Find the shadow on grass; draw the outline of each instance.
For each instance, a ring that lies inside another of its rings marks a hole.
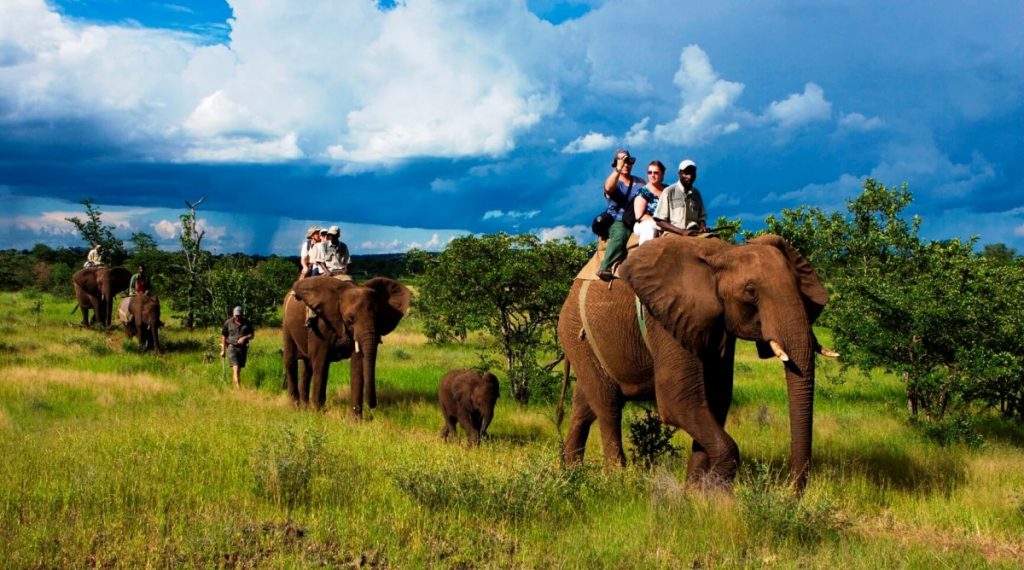
[[[977,419],[973,427],[975,431],[984,437],[985,441],[996,441],[1006,443],[1018,447],[1024,447],[1024,424],[994,416],[992,417],[981,417]]]
[[[377,393],[378,407],[407,403],[411,404],[420,403],[436,404],[438,400],[437,392],[422,391],[407,389],[396,389],[382,388],[378,384]]]
[[[208,347],[208,343],[204,343],[196,339],[189,338],[181,339],[170,339],[160,338],[161,349],[166,352],[199,352]]]
[[[930,461],[922,462],[901,451],[887,448],[842,450],[815,454],[814,462],[829,471],[833,471],[845,477],[865,476],[875,484],[917,494],[949,493],[967,483],[967,471],[962,459],[952,455],[937,455]]]

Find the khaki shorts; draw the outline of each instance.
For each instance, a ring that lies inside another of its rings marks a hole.
[[[244,368],[246,364],[248,346],[242,346],[228,345],[226,352],[229,364],[232,366],[239,366],[240,368]]]

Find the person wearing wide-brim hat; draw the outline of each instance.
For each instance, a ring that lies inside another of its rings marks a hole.
[[[678,169],[679,181],[665,188],[654,213],[654,217],[659,228],[665,231],[681,235],[688,236],[707,231],[706,220],[707,216],[700,191],[694,186],[697,176],[697,165],[692,159],[686,159],[680,162]]]
[[[302,268],[300,274],[300,278],[304,278],[313,275],[312,271],[315,264],[311,260],[311,254],[314,247],[320,240],[320,226],[312,225],[307,230],[305,238],[302,243],[300,250],[300,263]]]
[[[87,260],[84,265],[85,268],[102,266],[104,264],[102,257],[104,247],[100,244],[95,244],[93,248],[87,253]]]

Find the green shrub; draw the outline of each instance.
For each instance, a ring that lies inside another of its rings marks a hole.
[[[583,469],[561,469],[542,459],[534,459],[522,465],[517,465],[501,472],[487,469],[475,469],[465,463],[450,462],[434,466],[418,462],[408,462],[389,469],[389,475],[396,485],[425,507],[432,509],[456,512],[473,512],[489,518],[498,518],[512,522],[519,522],[540,517],[560,518],[575,511],[582,500],[587,478]]]
[[[755,461],[751,475],[738,486],[736,494],[739,505],[752,535],[784,541],[793,541],[802,545],[816,545],[827,539],[837,539],[849,524],[838,514],[837,505],[828,497],[813,503],[802,499],[791,491],[784,475],[772,470],[769,465]]]
[[[923,436],[943,447],[959,443],[963,444],[970,448],[975,449],[981,448],[984,444],[984,437],[974,429],[974,421],[966,415],[959,415],[954,417],[936,420],[920,422]]]
[[[630,456],[633,463],[638,464],[650,469],[665,457],[677,457],[680,450],[671,444],[672,438],[677,430],[664,425],[655,411],[645,407],[642,414],[628,423],[628,438],[632,446]]]

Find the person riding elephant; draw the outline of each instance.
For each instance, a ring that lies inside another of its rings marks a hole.
[[[118,313],[120,321],[125,326],[126,332],[129,337],[137,336],[140,344],[144,350],[153,350],[157,354],[161,353],[159,341],[159,329],[163,324],[160,319],[160,302],[158,298],[147,293],[140,293],[133,296],[123,298],[119,304]]]
[[[308,405],[312,396],[312,405],[319,410],[326,403],[328,372],[331,363],[350,357],[350,412],[356,417],[362,417],[364,397],[370,408],[376,408],[376,375],[377,347],[382,337],[393,331],[408,310],[411,298],[410,290],[396,280],[380,277],[371,279],[362,284],[325,276],[297,280],[284,300],[283,335],[283,357],[288,392],[297,403]],[[306,306],[316,314],[311,326],[306,326]],[[304,363],[302,376],[298,378],[298,364],[300,360]]]
[[[445,424],[441,431],[441,437],[447,441],[448,436],[456,433],[456,424],[461,425],[468,436],[470,446],[479,445],[481,437],[486,437],[488,428],[493,418],[495,405],[499,395],[499,382],[496,376],[488,372],[484,374],[474,370],[456,369],[445,374],[440,381],[438,393],[440,409]]]
[[[82,313],[82,326],[87,327],[98,319],[104,327],[109,327],[112,320],[113,306],[113,300],[116,295],[128,288],[132,274],[126,269],[122,267],[95,267],[76,271],[72,278],[77,304]],[[89,309],[94,312],[91,322],[89,316]]]
[[[776,356],[783,362],[788,386],[791,430],[792,484],[801,491],[806,483],[811,453],[815,351],[835,355],[818,344],[811,327],[828,301],[828,294],[810,264],[781,237],[772,235],[758,237],[738,246],[715,239],[669,235],[636,249],[620,267],[621,282],[590,287],[592,281],[576,280],[561,310],[557,335],[577,376],[570,425],[563,451],[567,464],[581,462],[591,424],[596,420],[600,425],[606,465],[625,465],[621,434],[622,407],[627,400],[656,400],[661,421],[685,430],[694,440],[686,478],[693,484],[730,485],[739,464],[738,445],[723,429],[732,398],[735,339],[755,340],[761,358]]]

